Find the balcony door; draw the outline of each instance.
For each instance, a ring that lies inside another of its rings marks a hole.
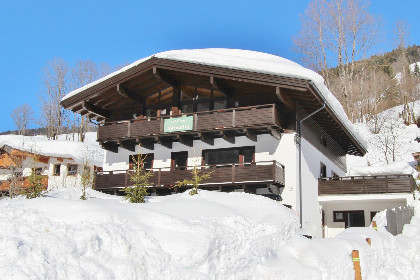
[[[188,152],[184,151],[182,152],[175,152],[171,153],[171,169],[174,170],[185,170],[187,165],[188,157]]]

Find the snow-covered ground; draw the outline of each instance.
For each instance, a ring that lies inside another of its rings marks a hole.
[[[85,142],[77,142],[77,135],[75,135],[76,141],[72,141],[72,136],[68,134],[68,140],[66,140],[66,135],[59,135],[58,140],[48,140],[46,136],[41,135],[37,136],[2,135],[0,137],[0,147],[7,145],[20,150],[36,153],[47,156],[71,158],[78,163],[83,163],[84,160],[87,160],[93,164],[101,167],[103,163],[103,149],[101,148],[96,140],[97,135],[95,131],[86,133]]]
[[[392,149],[394,149],[395,161],[408,163],[414,167],[416,163],[412,155],[415,152],[420,152],[420,143],[414,140],[420,136],[420,129],[414,124],[407,126],[403,124],[403,121],[400,115],[403,110],[403,106],[401,105],[389,109],[379,114],[379,123],[383,123],[382,133],[376,134],[372,133],[373,124],[360,123],[354,124],[355,129],[358,131],[359,135],[364,135],[367,143],[367,154],[363,157],[347,156],[347,165],[349,172],[353,167],[368,166],[381,166],[387,163],[386,161],[384,147],[385,147],[384,142],[388,141],[390,149],[387,151],[387,155],[389,163],[393,163]],[[414,110],[415,116],[420,116],[420,100],[414,103]]]
[[[86,202],[79,199],[80,188],[51,191],[45,197],[29,200],[22,198],[0,200],[0,274],[2,279],[354,279],[351,251],[355,249],[360,251],[363,279],[420,279],[420,205],[416,203],[416,214],[411,224],[405,227],[402,235],[394,237],[380,226],[378,233],[370,228],[358,228],[348,229],[334,239],[308,239],[298,234],[298,218],[295,212],[270,199],[246,193],[227,193],[200,191],[198,195],[191,197],[188,192],[164,197],[151,197],[146,204],[130,204],[117,197],[89,190],[89,198]],[[372,248],[365,241],[366,237],[372,238]]]

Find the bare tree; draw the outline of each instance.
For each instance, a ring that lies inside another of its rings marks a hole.
[[[103,70],[107,66],[101,66],[101,70],[99,70],[97,65],[93,62],[89,60],[82,60],[77,62],[72,70],[71,74],[72,80],[72,85],[73,89],[77,89],[94,81],[99,78]],[[86,116],[80,116],[75,114],[73,120],[73,132],[78,127],[79,141],[83,142],[89,125],[89,123]]]
[[[303,56],[304,62],[318,71],[320,71],[326,81],[326,85],[338,94],[339,99],[341,100],[347,113],[354,120],[352,108],[353,104],[353,79],[355,75],[355,66],[356,60],[364,58],[373,45],[377,42],[378,36],[378,20],[367,11],[368,3],[364,0],[312,0],[305,12],[305,17],[302,17],[302,27],[299,34],[295,39],[295,44],[297,49]],[[337,82],[332,82],[332,76],[339,76]],[[330,70],[331,66],[336,66],[335,73]]]
[[[68,78],[69,72],[69,68],[64,60],[60,58],[56,58],[50,61],[49,61],[43,70],[44,76],[44,90],[41,99],[42,105],[41,109],[42,109],[43,122],[47,129],[47,135],[49,139],[55,139],[61,132],[62,127],[67,116],[68,112],[60,106],[60,102],[69,89],[69,82]]]
[[[34,113],[31,107],[27,104],[24,104],[14,109],[11,115],[13,119],[18,130],[18,134],[21,135],[25,135],[26,130],[29,124],[33,119],[33,115]]]

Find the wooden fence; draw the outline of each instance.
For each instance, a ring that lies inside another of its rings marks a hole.
[[[410,206],[401,206],[401,207],[393,209],[387,209],[386,215],[387,221],[387,231],[394,235],[401,234],[403,228],[405,224],[409,224],[414,214],[414,208]]]

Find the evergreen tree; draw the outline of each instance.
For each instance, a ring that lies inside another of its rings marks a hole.
[[[198,188],[202,181],[206,180],[211,177],[211,175],[214,171],[202,174],[200,174],[204,172],[202,170],[198,168],[197,164],[195,164],[191,172],[192,176],[192,179],[185,179],[182,181],[177,181],[175,187],[192,186],[192,188],[189,193],[192,196],[196,194],[198,194]]]
[[[144,163],[147,157],[140,153],[132,157],[134,164],[134,172],[129,174],[130,176],[130,180],[133,184],[133,186],[127,187],[124,190],[126,195],[126,199],[133,203],[145,203],[145,197],[148,195],[147,188],[150,184],[148,179],[153,176],[152,170],[146,171],[144,168]]]

